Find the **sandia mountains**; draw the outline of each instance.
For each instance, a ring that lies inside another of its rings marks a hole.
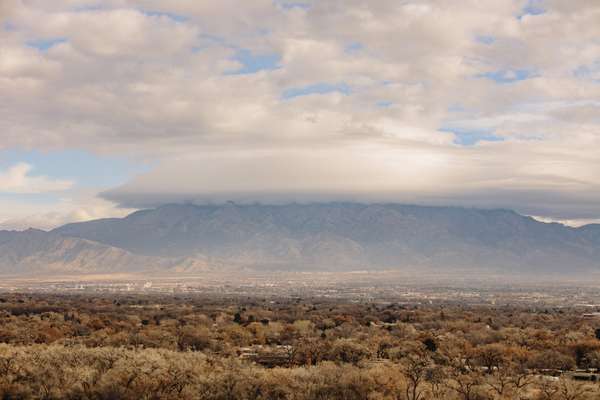
[[[324,203],[320,204],[258,205],[238,205],[229,203],[222,205],[167,205],[154,209],[138,211],[122,219],[105,219],[65,225],[49,232],[30,230],[20,232],[0,230],[0,274],[11,275],[111,273],[148,271],[179,273],[238,268],[262,270],[316,270],[339,271],[379,269],[403,269],[437,271],[469,270],[483,272],[536,274],[544,272],[566,274],[600,272],[600,224],[575,228],[553,223],[543,223],[508,210],[490,210],[448,207],[432,207],[391,204]]]

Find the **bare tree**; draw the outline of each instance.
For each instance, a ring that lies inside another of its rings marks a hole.
[[[407,400],[420,400],[423,396],[425,392],[422,384],[426,378],[431,362],[427,356],[423,354],[412,354],[402,359],[402,365],[401,370],[407,381],[405,392]]]

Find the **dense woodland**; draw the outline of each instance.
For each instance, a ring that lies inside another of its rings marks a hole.
[[[593,380],[600,365],[600,319],[582,316],[582,310],[572,309],[422,305],[350,302],[318,299],[266,299],[256,298],[218,299],[199,296],[119,295],[56,295],[0,294],[0,398],[5,399],[311,399],[493,400],[498,399],[579,400],[600,398],[600,385]]]

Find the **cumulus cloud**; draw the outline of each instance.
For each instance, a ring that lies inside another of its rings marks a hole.
[[[141,207],[176,201],[218,202],[227,200],[272,202],[350,199],[510,207],[530,214],[562,219],[593,219],[600,215],[600,120],[598,116],[600,48],[600,3],[583,0],[573,2],[539,1],[532,13],[526,0],[487,2],[475,1],[303,1],[201,2],[189,0],[108,0],[100,3],[84,0],[30,1],[10,0],[3,3],[5,27],[0,39],[0,147],[81,148],[100,153],[117,153],[148,160],[156,167],[121,187],[106,191],[101,196],[125,207]]]
[[[97,191],[89,189],[66,194],[68,195],[46,203],[40,208],[39,202],[32,204],[17,198],[0,198],[0,230],[24,230],[30,228],[49,230],[68,223],[79,222],[108,217],[122,217],[134,211],[134,210],[120,207],[116,207],[114,203],[100,199],[96,195]]]
[[[45,176],[33,176],[29,173],[33,170],[33,166],[26,163],[19,163],[0,173],[0,193],[25,194],[31,194],[63,191],[72,187],[74,182],[67,180],[52,179]]]

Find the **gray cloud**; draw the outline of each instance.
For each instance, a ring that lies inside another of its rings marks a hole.
[[[120,187],[103,193],[103,197],[129,208],[145,208],[173,202],[184,202],[201,204],[231,201],[246,203],[260,202],[265,203],[336,201],[397,202],[438,205],[453,205],[510,208],[527,214],[551,217],[558,219],[591,219],[600,214],[600,206],[596,199],[600,188],[593,180],[581,180],[574,178],[564,171],[586,168],[589,160],[555,152],[550,166],[545,154],[536,154],[520,144],[503,143],[503,147],[512,147],[512,166],[503,159],[509,150],[498,152],[496,146],[484,146],[474,149],[455,147],[450,151],[444,146],[419,146],[403,142],[378,142],[371,140],[368,146],[361,144],[288,150],[276,149],[234,153],[227,149],[218,149],[186,159],[168,162]]]

